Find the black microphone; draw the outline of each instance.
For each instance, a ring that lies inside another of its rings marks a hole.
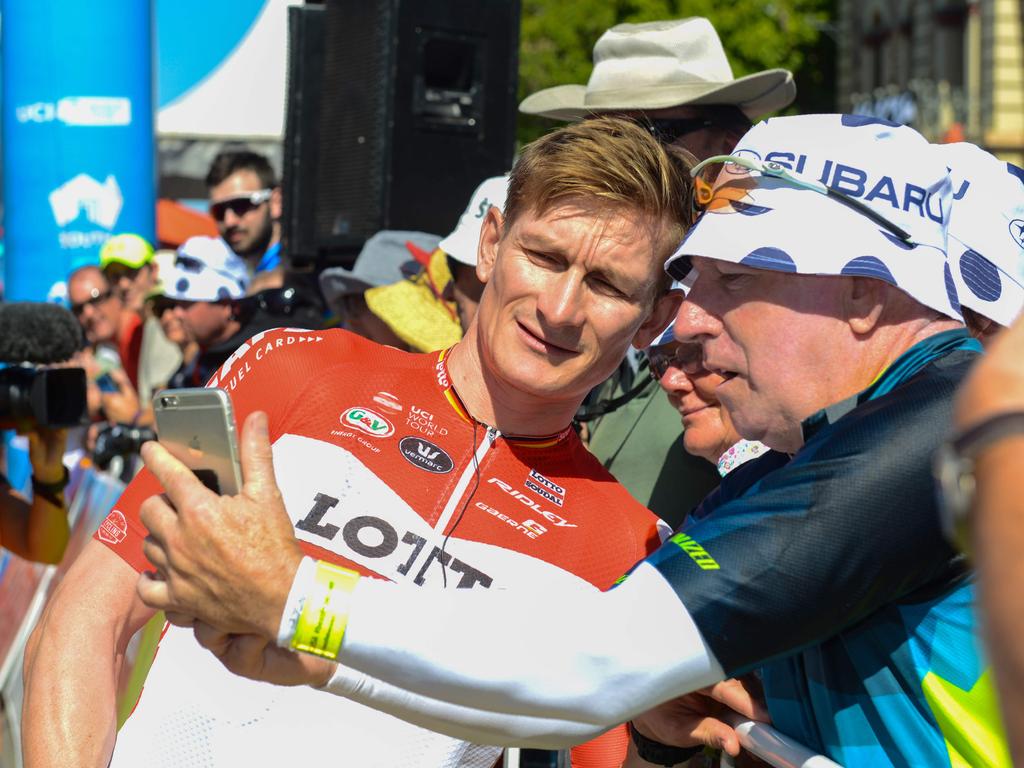
[[[48,364],[66,361],[84,345],[81,326],[71,312],[58,305],[50,303],[23,302],[19,303],[0,304],[0,363],[15,363]]]

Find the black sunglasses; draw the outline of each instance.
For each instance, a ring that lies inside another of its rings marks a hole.
[[[641,120],[640,125],[646,129],[660,144],[671,144],[681,137],[701,130],[706,130],[715,126],[715,121],[705,118],[649,119]]]
[[[217,222],[221,222],[229,209],[235,216],[240,217],[270,200],[273,190],[268,187],[260,190],[211,203],[209,207],[210,214]]]
[[[84,301],[79,303],[72,303],[70,307],[71,311],[76,317],[80,317],[84,313],[86,306],[91,306],[95,307],[109,300],[112,296],[112,289],[108,288],[102,291],[96,288],[92,288],[90,297]]]
[[[699,372],[703,367],[703,358],[702,345],[698,343],[680,343],[676,342],[653,347],[647,350],[647,356],[652,374],[656,380],[662,379],[670,367],[676,368],[688,375],[693,375]]]
[[[186,309],[194,303],[193,301],[177,299],[165,296],[155,296],[151,301],[151,305],[154,316],[159,318],[166,312],[174,309],[180,306]]]

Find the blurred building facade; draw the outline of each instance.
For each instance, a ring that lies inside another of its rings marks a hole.
[[[838,107],[840,111],[874,115],[915,127],[933,141],[969,140],[1018,165],[1024,164],[1024,0],[839,0],[838,39]]]

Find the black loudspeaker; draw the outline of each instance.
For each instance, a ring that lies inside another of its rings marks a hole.
[[[285,242],[293,263],[349,263],[369,236],[382,229],[414,229],[445,235],[451,231],[479,181],[509,170],[514,153],[520,0],[330,0],[321,8],[309,6],[291,10],[289,93],[285,149]]]

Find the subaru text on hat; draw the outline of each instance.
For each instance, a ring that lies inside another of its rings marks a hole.
[[[913,129],[883,120],[855,115],[809,115],[763,120],[746,133],[728,158],[711,158],[695,167],[696,174],[708,163],[725,161],[709,193],[705,211],[665,266],[671,275],[682,280],[689,270],[691,255],[739,263],[749,267],[804,274],[869,277],[887,281],[919,302],[960,321],[960,304],[945,256],[947,228],[951,201],[951,182],[945,163],[934,147]]]

